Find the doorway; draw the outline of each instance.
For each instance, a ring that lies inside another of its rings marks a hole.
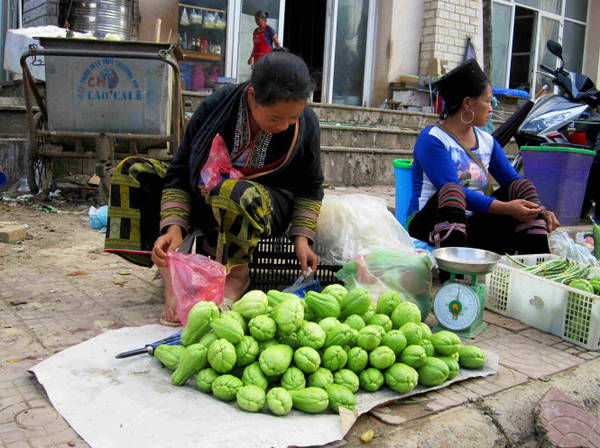
[[[535,35],[536,13],[532,10],[520,7],[515,7],[513,41],[511,63],[511,68],[509,82],[509,88],[514,89],[530,90],[532,63],[533,56],[535,49]]]
[[[321,102],[323,63],[327,0],[314,0],[308,1],[286,0],[285,11],[283,45],[293,53],[303,58],[308,66],[315,85],[313,101]]]

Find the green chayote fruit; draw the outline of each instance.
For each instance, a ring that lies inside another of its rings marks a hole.
[[[349,343],[352,339],[354,335],[354,330],[348,325],[344,323],[338,323],[340,324],[331,327],[326,330],[326,341],[325,346],[328,347],[334,345],[339,345],[341,346]]]
[[[171,370],[176,370],[180,360],[185,350],[185,347],[181,345],[170,345],[162,344],[157,346],[154,350],[153,354],[156,359],[161,362],[161,364]]]
[[[392,349],[396,356],[399,356],[402,351],[404,350],[407,345],[406,339],[403,333],[399,330],[391,330],[385,334],[382,340],[382,345],[386,346]]]
[[[326,339],[326,334],[324,329],[318,324],[314,322],[310,322],[304,321],[301,326],[297,334],[298,338],[298,342],[301,346],[305,346],[313,348],[318,349],[324,346]]]
[[[322,361],[323,366],[331,371],[336,371],[342,369],[346,364],[348,359],[348,355],[342,347],[338,345],[333,345],[328,347],[323,354]]]
[[[275,307],[272,314],[272,318],[276,323],[278,332],[283,335],[284,335],[296,332],[300,327],[304,318],[304,308],[299,298],[295,298],[286,300]]]
[[[392,322],[390,318],[390,317],[385,314],[379,313],[380,314],[375,314],[370,320],[368,323],[370,325],[375,325],[379,326],[383,328],[385,332],[392,330]]]
[[[416,305],[411,302],[406,301],[400,303],[394,310],[391,315],[391,319],[393,323],[394,328],[397,329],[409,322],[417,324],[421,322],[421,314],[419,309]]]
[[[386,346],[379,346],[369,353],[369,361],[372,366],[380,370],[384,370],[391,366],[396,361],[396,356],[392,349]]]
[[[295,367],[289,367],[286,371],[282,376],[281,381],[281,387],[287,390],[295,390],[302,389],[306,387],[306,379],[303,372],[299,369]]]
[[[421,335],[422,339],[425,339],[430,340],[432,336],[432,332],[429,326],[424,322],[420,322],[418,325],[420,326],[421,330]]]
[[[273,340],[263,341],[259,342],[259,353],[261,353],[269,347],[278,344],[278,341],[275,339],[271,339]]]
[[[208,354],[207,358],[210,365],[213,369],[219,373],[225,373],[231,370],[235,366],[237,359],[236,350],[233,344],[224,339],[219,339],[212,343],[208,349]]]
[[[232,309],[240,313],[244,318],[249,319],[266,312],[268,305],[268,300],[266,295],[263,291],[257,290],[251,290],[243,295],[238,301],[234,303]]]
[[[183,352],[177,367],[172,376],[172,383],[177,386],[185,384],[190,377],[196,374],[206,366],[207,356],[207,348],[201,344],[197,343],[186,347],[184,352]]]
[[[198,387],[202,392],[209,393],[212,391],[212,384],[216,379],[220,375],[213,369],[209,367],[203,369],[197,374],[196,381]]]
[[[292,396],[293,407],[301,411],[311,413],[319,413],[325,410],[329,403],[329,398],[326,390],[316,387],[308,387],[308,388],[297,390],[293,390],[289,391],[291,398]]]
[[[459,365],[458,361],[451,356],[438,356],[437,358],[445,362],[448,367],[449,371],[448,375],[447,380],[450,380],[456,377],[459,371]]]
[[[444,330],[436,333],[432,335],[431,340],[437,352],[443,355],[451,355],[458,352],[459,348],[463,345],[460,339],[455,333],[448,331]]]
[[[238,312],[233,310],[229,310],[222,313],[220,317],[230,317],[239,322],[243,330],[244,334],[247,332],[247,325],[246,321],[242,315]]]
[[[249,365],[244,368],[241,379],[244,385],[254,385],[260,387],[264,390],[266,390],[268,386],[268,381],[266,377],[262,371],[258,362],[256,361]]]
[[[347,369],[342,369],[334,373],[334,383],[341,385],[347,388],[354,393],[358,390],[360,383],[358,376],[351,370]]]
[[[202,344],[203,345],[208,348],[209,348],[212,343],[218,339],[219,339],[217,335],[212,331],[210,331],[203,336],[198,343]]]
[[[387,291],[382,292],[378,299],[376,307],[376,312],[385,314],[390,316],[394,310],[402,301],[401,295],[394,291],[390,290],[385,290]]]
[[[337,384],[330,384],[326,390],[328,395],[329,401],[329,406],[331,410],[337,413],[339,412],[339,407],[343,407],[349,410],[354,410],[356,403],[356,398],[353,392],[347,388],[341,385]]]
[[[360,315],[365,323],[369,321],[377,312],[376,311],[376,307],[372,304],[371,304],[366,312]]]
[[[381,334],[381,327],[373,325],[368,325],[361,329],[358,333],[356,340],[356,344],[367,351],[370,351],[380,345],[382,335]]]
[[[284,344],[289,346],[293,349],[299,347],[298,337],[297,333],[293,332],[295,333],[284,334],[284,335],[280,334],[276,334],[276,338],[280,344]]]
[[[344,322],[346,324],[357,331],[358,332],[359,331],[366,326],[366,324],[363,320],[361,316],[357,314],[353,314],[353,315],[348,316]]]
[[[317,370],[321,363],[321,357],[318,351],[311,347],[304,346],[297,349],[294,353],[294,361],[297,367],[301,370],[306,373],[311,373]]]
[[[234,318],[230,317],[222,317],[215,319],[211,322],[211,326],[216,335],[221,339],[225,339],[235,345],[241,341],[244,336],[244,332],[242,327],[238,321]]]
[[[475,369],[479,368],[483,366],[485,362],[485,353],[479,347],[472,345],[461,347],[458,352],[459,354],[459,362],[461,366],[470,369]]]
[[[330,384],[333,384],[334,380],[333,375],[331,371],[323,367],[319,367],[316,371],[309,375],[308,380],[308,387],[318,387],[324,389]]]
[[[181,341],[183,346],[188,346],[198,342],[202,336],[209,331],[212,320],[219,317],[219,309],[215,303],[208,301],[199,301],[190,310],[188,314],[188,320],[186,325],[181,334]]]
[[[408,322],[401,326],[399,329],[404,335],[407,341],[407,345],[417,345],[422,338],[422,331],[420,326],[416,323],[412,322]]]
[[[259,353],[259,345],[257,341],[251,336],[244,336],[240,342],[235,346],[236,354],[236,366],[243,367],[248,365],[254,362]]]
[[[214,396],[224,401],[231,401],[235,399],[237,393],[242,386],[243,388],[243,384],[241,380],[233,375],[226,374],[218,377],[212,382],[212,391]]]
[[[291,396],[287,390],[281,387],[275,387],[269,390],[266,396],[266,402],[269,409],[272,413],[279,416],[286,415],[291,411],[292,407],[292,400]]]
[[[326,294],[335,297],[340,305],[342,301],[342,300],[347,293],[348,292],[346,288],[342,285],[340,284],[333,284],[326,286],[321,292],[322,294]]]
[[[340,324],[340,321],[335,317],[326,317],[322,319],[321,319],[318,323],[325,332],[326,332],[331,328]]]
[[[418,345],[408,345],[402,352],[400,356],[400,362],[416,369],[423,365],[427,356],[425,350],[422,346]]]
[[[248,324],[249,330],[251,335],[258,341],[265,341],[273,339],[275,336],[277,328],[275,321],[270,317],[266,315],[258,315],[251,319]]]
[[[266,375],[271,376],[282,375],[290,365],[293,355],[293,350],[290,346],[282,344],[277,344],[267,348],[260,354],[259,359],[260,367]]]
[[[418,369],[419,383],[427,387],[431,387],[441,385],[448,377],[449,373],[449,369],[447,365],[444,361],[434,357],[427,357],[423,365]]]
[[[236,394],[237,402],[241,409],[250,412],[257,412],[261,410],[264,406],[266,398],[265,395],[265,390],[257,386],[253,385],[247,385],[240,388]]]
[[[368,364],[369,358],[367,351],[360,347],[352,347],[348,353],[348,357],[347,366],[350,370],[357,374],[364,370]]]
[[[380,389],[384,382],[384,377],[381,371],[372,367],[362,371],[359,375],[360,387],[363,389],[370,392],[374,392]]]
[[[387,370],[385,374],[385,381],[386,385],[396,392],[404,394],[413,390],[416,386],[418,382],[419,376],[416,370],[412,367],[402,363],[396,363]]]
[[[422,346],[424,348],[426,355],[430,357],[434,356],[435,350],[435,349],[432,342],[428,339],[423,339],[419,341],[418,345]]]

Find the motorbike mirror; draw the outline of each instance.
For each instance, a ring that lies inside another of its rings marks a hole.
[[[561,45],[557,42],[553,40],[548,40],[547,43],[547,47],[550,52],[561,59],[563,58],[562,54],[563,50]]]

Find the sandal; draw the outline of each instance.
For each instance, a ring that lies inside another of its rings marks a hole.
[[[159,321],[161,325],[169,327],[178,327],[182,326],[182,323],[178,320],[172,321],[165,318],[161,316],[160,320]]]

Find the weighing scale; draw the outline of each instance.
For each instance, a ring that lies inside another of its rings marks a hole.
[[[434,298],[433,305],[434,313],[439,323],[439,329],[449,330],[464,338],[473,338],[483,331],[487,325],[483,321],[483,316],[485,297],[485,284],[476,282],[478,275],[484,275],[492,271],[494,267],[501,259],[500,255],[493,252],[479,249],[460,247],[448,247],[434,250],[432,253],[436,260],[439,268],[450,273],[450,279],[446,281]],[[456,274],[462,274],[471,278],[470,283],[457,280]]]

